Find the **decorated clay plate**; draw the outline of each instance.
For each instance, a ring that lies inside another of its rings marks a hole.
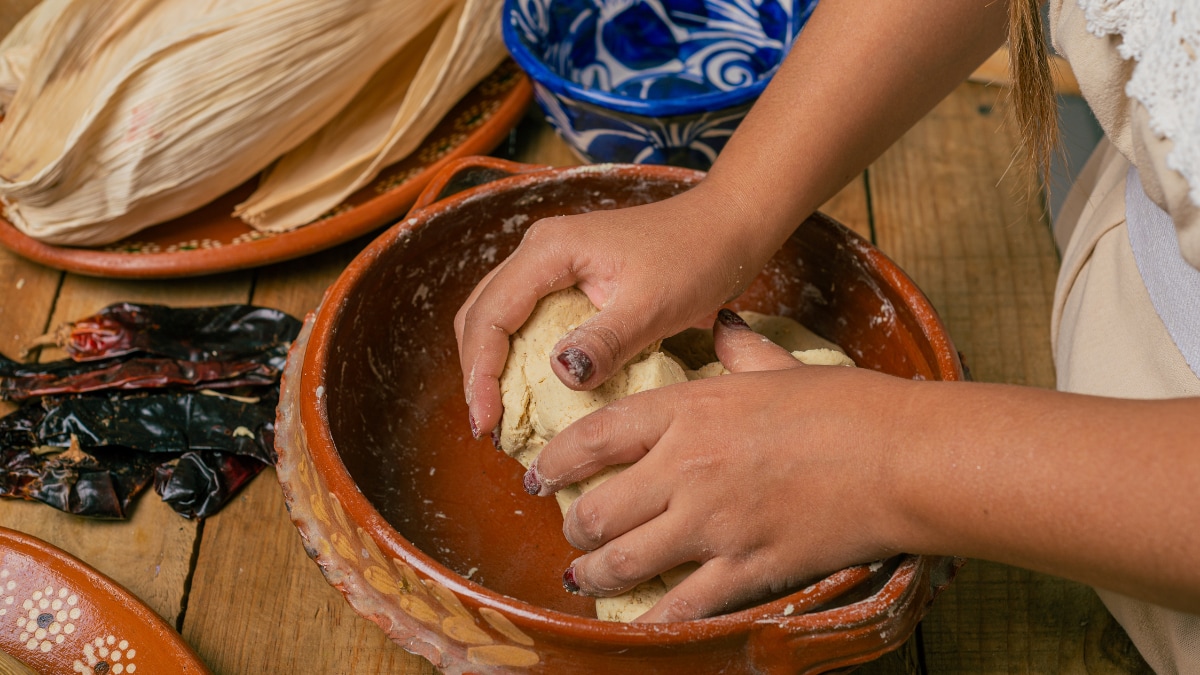
[[[175,631],[153,611],[119,585],[86,564],[43,541],[0,526],[0,651],[22,662],[34,672],[43,674],[130,675],[165,673],[203,675],[209,672]]]
[[[520,119],[532,96],[530,81],[508,60],[469,93],[448,113],[413,154],[384,170],[379,177],[313,223],[289,232],[274,234],[258,232],[230,214],[254,189],[254,179],[202,208],[102,248],[79,248],[48,245],[26,236],[7,221],[0,218],[0,243],[18,254],[51,267],[92,276],[128,278],[164,278],[202,275],[255,267],[315,253],[373,231],[403,215],[427,183],[447,161],[463,156],[487,153],[497,145]]]

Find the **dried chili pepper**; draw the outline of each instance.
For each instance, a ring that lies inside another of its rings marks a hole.
[[[188,452],[175,460],[156,467],[154,482],[155,490],[172,509],[188,518],[206,517],[214,514],[245,484],[265,468],[263,463],[228,453],[218,452],[202,453]]]
[[[120,448],[106,449],[99,457],[82,451],[77,444],[73,444],[64,452],[40,453],[32,449],[6,449],[0,453],[0,496],[40,501],[66,512],[84,516],[114,519],[123,518],[131,502],[151,481],[158,459]]]
[[[90,395],[46,398],[26,404],[0,421],[0,496],[41,501],[66,512],[100,518],[123,518],[130,501],[154,479],[156,490],[172,508],[186,517],[203,517],[213,514],[243,485],[273,461],[273,427],[277,387],[258,388],[261,398],[233,397],[192,392]],[[68,450],[58,451],[65,439]]]
[[[37,436],[38,429],[45,414],[45,409],[39,404],[27,404],[0,419],[0,448],[7,449],[27,449],[40,445]]]
[[[224,361],[184,361],[161,357],[128,356],[88,362],[78,362],[68,359],[45,363],[23,364],[0,355],[0,399],[19,401],[40,396],[101,391],[173,387],[222,389],[275,383],[286,359],[287,345],[276,345],[258,354],[236,360]]]
[[[0,496],[39,500],[71,513],[104,518],[123,518],[131,499],[152,481],[165,502],[187,518],[214,514],[239,488],[274,461],[273,430],[279,375],[301,322],[277,310],[241,305],[182,309],[121,302],[57,331],[57,337],[72,359],[40,364],[22,364],[0,356],[0,399],[24,401],[18,410],[0,419]]]
[[[75,361],[87,361],[134,353],[149,354],[187,361],[230,360],[248,356],[291,341],[299,331],[300,322],[286,313],[274,309],[245,305],[231,305],[191,308],[174,308],[160,305],[116,303],[89,317],[61,327],[54,335],[55,340]]]
[[[199,450],[223,451],[251,457],[265,463],[273,463],[273,428],[278,391],[267,389],[260,398],[243,400],[222,395],[210,395],[200,392],[111,393],[107,394],[44,399],[45,414],[35,434],[40,445],[65,447],[75,435],[84,449],[115,446],[153,453]]]

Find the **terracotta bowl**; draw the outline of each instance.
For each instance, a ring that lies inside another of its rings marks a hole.
[[[178,634],[154,612],[126,590],[91,567],[59,549],[33,537],[0,526],[0,650],[18,660],[32,672],[45,674],[128,675],[175,673],[183,675],[207,675],[208,671]],[[0,672],[5,672],[1,661]]]
[[[612,624],[595,619],[593,600],[564,593],[559,575],[577,554],[561,536],[561,518],[554,501],[530,497],[522,490],[520,465],[469,434],[451,321],[474,284],[517,245],[526,226],[542,217],[647,203],[687,190],[704,174],[663,166],[592,166],[558,170],[474,157],[450,166],[433,181],[409,217],[378,238],[341,274],[295,344],[284,377],[277,427],[278,473],[293,518],[310,554],[358,612],[379,624],[393,640],[448,672],[622,673],[818,673],[848,668],[895,648],[910,635],[935,593],[949,581],[957,560],[909,556],[842,570],[800,591],[742,611],[706,620],[656,625]],[[928,301],[905,275],[867,242],[828,218],[818,214],[804,223],[734,307],[790,315],[843,346],[860,365],[908,378],[961,380],[956,352]]]

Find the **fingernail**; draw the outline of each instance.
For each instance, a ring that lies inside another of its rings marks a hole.
[[[573,565],[565,570],[562,576],[562,583],[565,590],[576,595],[580,592],[580,588],[576,582],[575,575],[575,569]]]
[[[564,350],[556,357],[559,363],[563,365],[571,376],[578,382],[581,383],[587,380],[593,372],[593,364],[589,356],[581,350],[575,347],[571,347]]]
[[[469,414],[469,419],[470,427],[472,435],[476,440],[480,439],[481,435],[476,421],[473,414]]]
[[[491,439],[494,446],[497,450],[502,450],[501,445],[501,436],[500,429],[499,425],[493,429],[491,433]]]
[[[717,318],[723,325],[730,328],[743,329],[749,328],[748,324],[736,313],[728,309],[722,308],[718,313]]]
[[[537,474],[536,465],[532,465],[523,476],[523,485],[528,494],[533,495],[538,495],[542,487],[541,482]]]

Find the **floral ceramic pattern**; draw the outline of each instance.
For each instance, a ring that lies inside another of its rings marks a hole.
[[[132,647],[127,639],[119,639],[111,634],[104,637],[98,637],[83,646],[83,658],[75,661],[73,665],[74,672],[81,673],[85,675],[115,675],[132,674],[137,672],[137,665],[134,660],[137,655],[137,650]]]
[[[36,590],[23,589],[8,569],[3,568],[0,573],[0,617],[15,616],[15,627],[20,631],[17,639],[28,651],[50,652],[76,630],[76,623],[81,617],[78,595],[64,586],[44,585],[38,584]]]
[[[0,570],[0,617],[15,616],[15,628],[20,632],[16,639],[27,651],[46,653],[69,646],[63,643],[75,635],[80,621],[84,619],[78,592],[64,585],[36,584],[36,590],[26,589],[6,567]],[[74,672],[86,675],[114,675],[133,674],[137,672],[135,659],[137,652],[128,641],[111,635],[97,637],[84,644],[72,666]]]
[[[817,0],[506,0],[504,38],[515,59],[534,77],[536,97],[548,120],[581,157],[589,161],[669,164],[706,170],[782,61]]]
[[[535,96],[548,121],[556,130],[586,162],[600,162],[663,164],[705,169],[710,166],[749,109],[750,104],[693,116],[657,118],[630,115],[613,116],[602,109],[564,97],[556,97],[540,84],[534,84]]]
[[[812,0],[517,0],[510,4],[510,19],[533,54],[558,75],[586,88],[641,100],[670,99],[719,91],[728,92],[771,77],[815,4]]]

